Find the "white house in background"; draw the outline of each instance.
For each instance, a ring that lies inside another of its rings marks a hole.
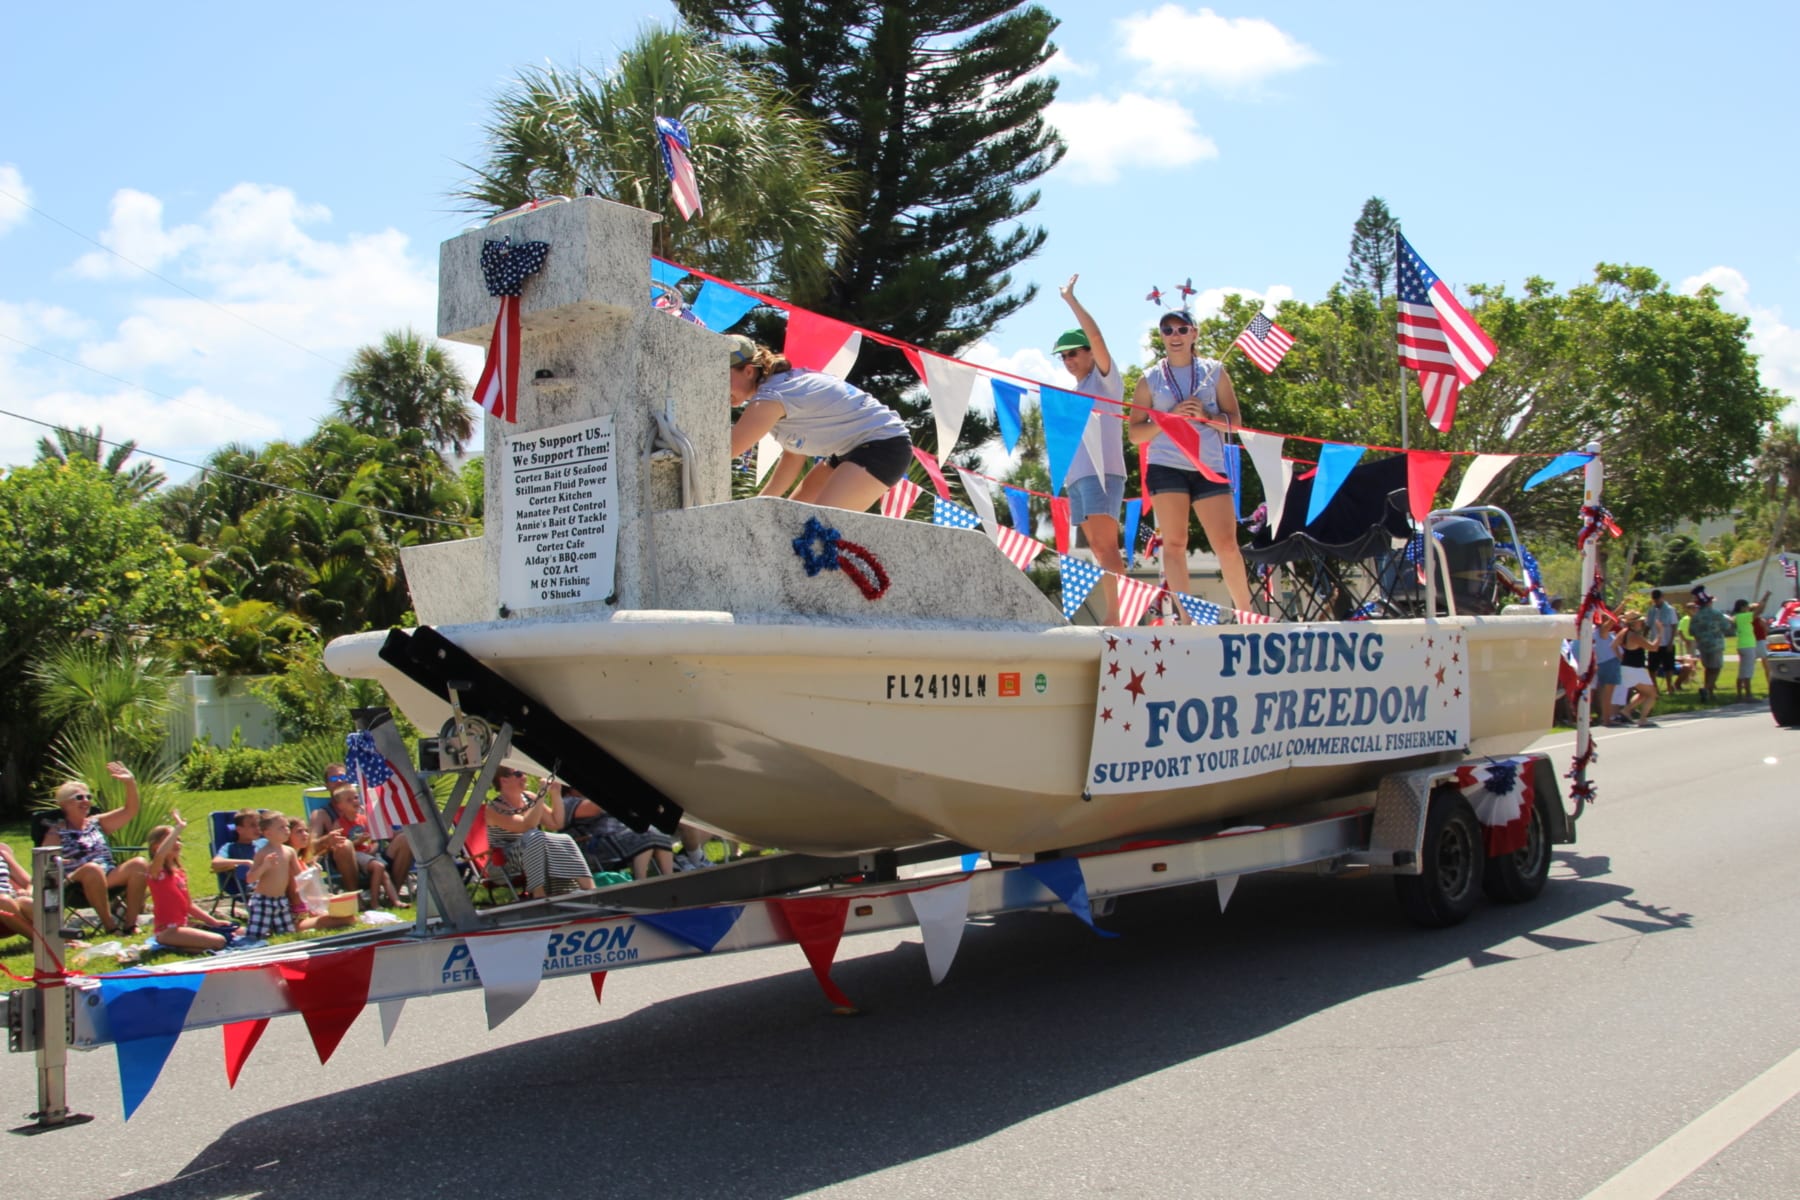
[[[1702,577],[1689,584],[1666,586],[1662,589],[1673,602],[1678,602],[1695,586],[1704,586],[1715,598],[1715,604],[1723,611],[1728,612],[1737,599],[1757,600],[1758,595],[1752,594],[1761,560],[1753,561]],[[1771,593],[1771,607],[1779,600],[1800,595],[1796,582],[1783,576],[1780,557],[1779,553],[1770,557],[1762,583],[1762,590]],[[1787,550],[1790,560],[1800,556],[1800,552]]]

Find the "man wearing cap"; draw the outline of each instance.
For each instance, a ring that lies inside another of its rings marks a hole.
[[[1724,661],[1725,638],[1735,633],[1735,626],[1732,620],[1716,610],[1712,597],[1702,585],[1692,588],[1692,596],[1697,608],[1690,622],[1691,633],[1698,650],[1704,674],[1699,694],[1703,702],[1711,702]]]
[[[1104,625],[1116,625],[1119,621],[1117,576],[1126,571],[1120,547],[1120,524],[1126,472],[1123,448],[1123,380],[1096,322],[1075,296],[1076,274],[1059,291],[1080,326],[1061,335],[1052,350],[1075,381],[1074,390],[1094,399],[1083,441],[1066,475],[1063,489],[1070,502],[1070,522],[1079,527],[1097,563],[1106,571],[1097,587],[1106,605]],[[1098,463],[1093,456],[1096,444],[1101,455]]]

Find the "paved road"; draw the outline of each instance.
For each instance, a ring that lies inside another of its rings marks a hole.
[[[1800,1197],[1800,1056],[1800,952],[1800,736],[1748,709],[1604,735],[1601,798],[1540,901],[1520,908],[1485,907],[1457,930],[1423,933],[1403,923],[1386,882],[1267,876],[1244,881],[1223,916],[1209,886],[1123,902],[1110,924],[1126,936],[1101,941],[1064,915],[1025,914],[969,929],[950,979],[933,990],[916,938],[880,933],[846,941],[834,977],[869,1010],[859,1019],[829,1014],[795,947],[613,974],[599,1010],[584,979],[549,981],[525,1010],[490,1035],[474,993],[412,1003],[386,1049],[371,1011],[320,1068],[298,1020],[274,1023],[233,1091],[225,1089],[217,1034],[189,1034],[138,1115],[122,1123],[111,1051],[73,1056],[69,1090],[94,1123],[32,1139],[0,1134],[0,1156],[13,1195],[230,1197],[471,1195],[856,1196],[1583,1197],[1621,1174],[1615,1196]],[[0,1103],[19,1114],[33,1098],[29,1056],[0,1055]]]

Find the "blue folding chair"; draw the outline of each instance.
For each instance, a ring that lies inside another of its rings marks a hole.
[[[228,917],[235,918],[240,902],[247,903],[249,892],[247,881],[249,862],[254,856],[254,845],[237,842],[234,823],[235,811],[214,811],[209,814],[210,854],[213,858],[224,857],[244,860],[244,864],[231,871],[215,873],[217,893],[209,910],[216,920],[220,903],[228,901]]]

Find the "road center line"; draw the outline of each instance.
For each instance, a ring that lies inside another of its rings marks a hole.
[[[1665,1194],[1800,1092],[1800,1050],[1795,1051],[1658,1145],[1588,1195],[1584,1200],[1652,1200]]]

